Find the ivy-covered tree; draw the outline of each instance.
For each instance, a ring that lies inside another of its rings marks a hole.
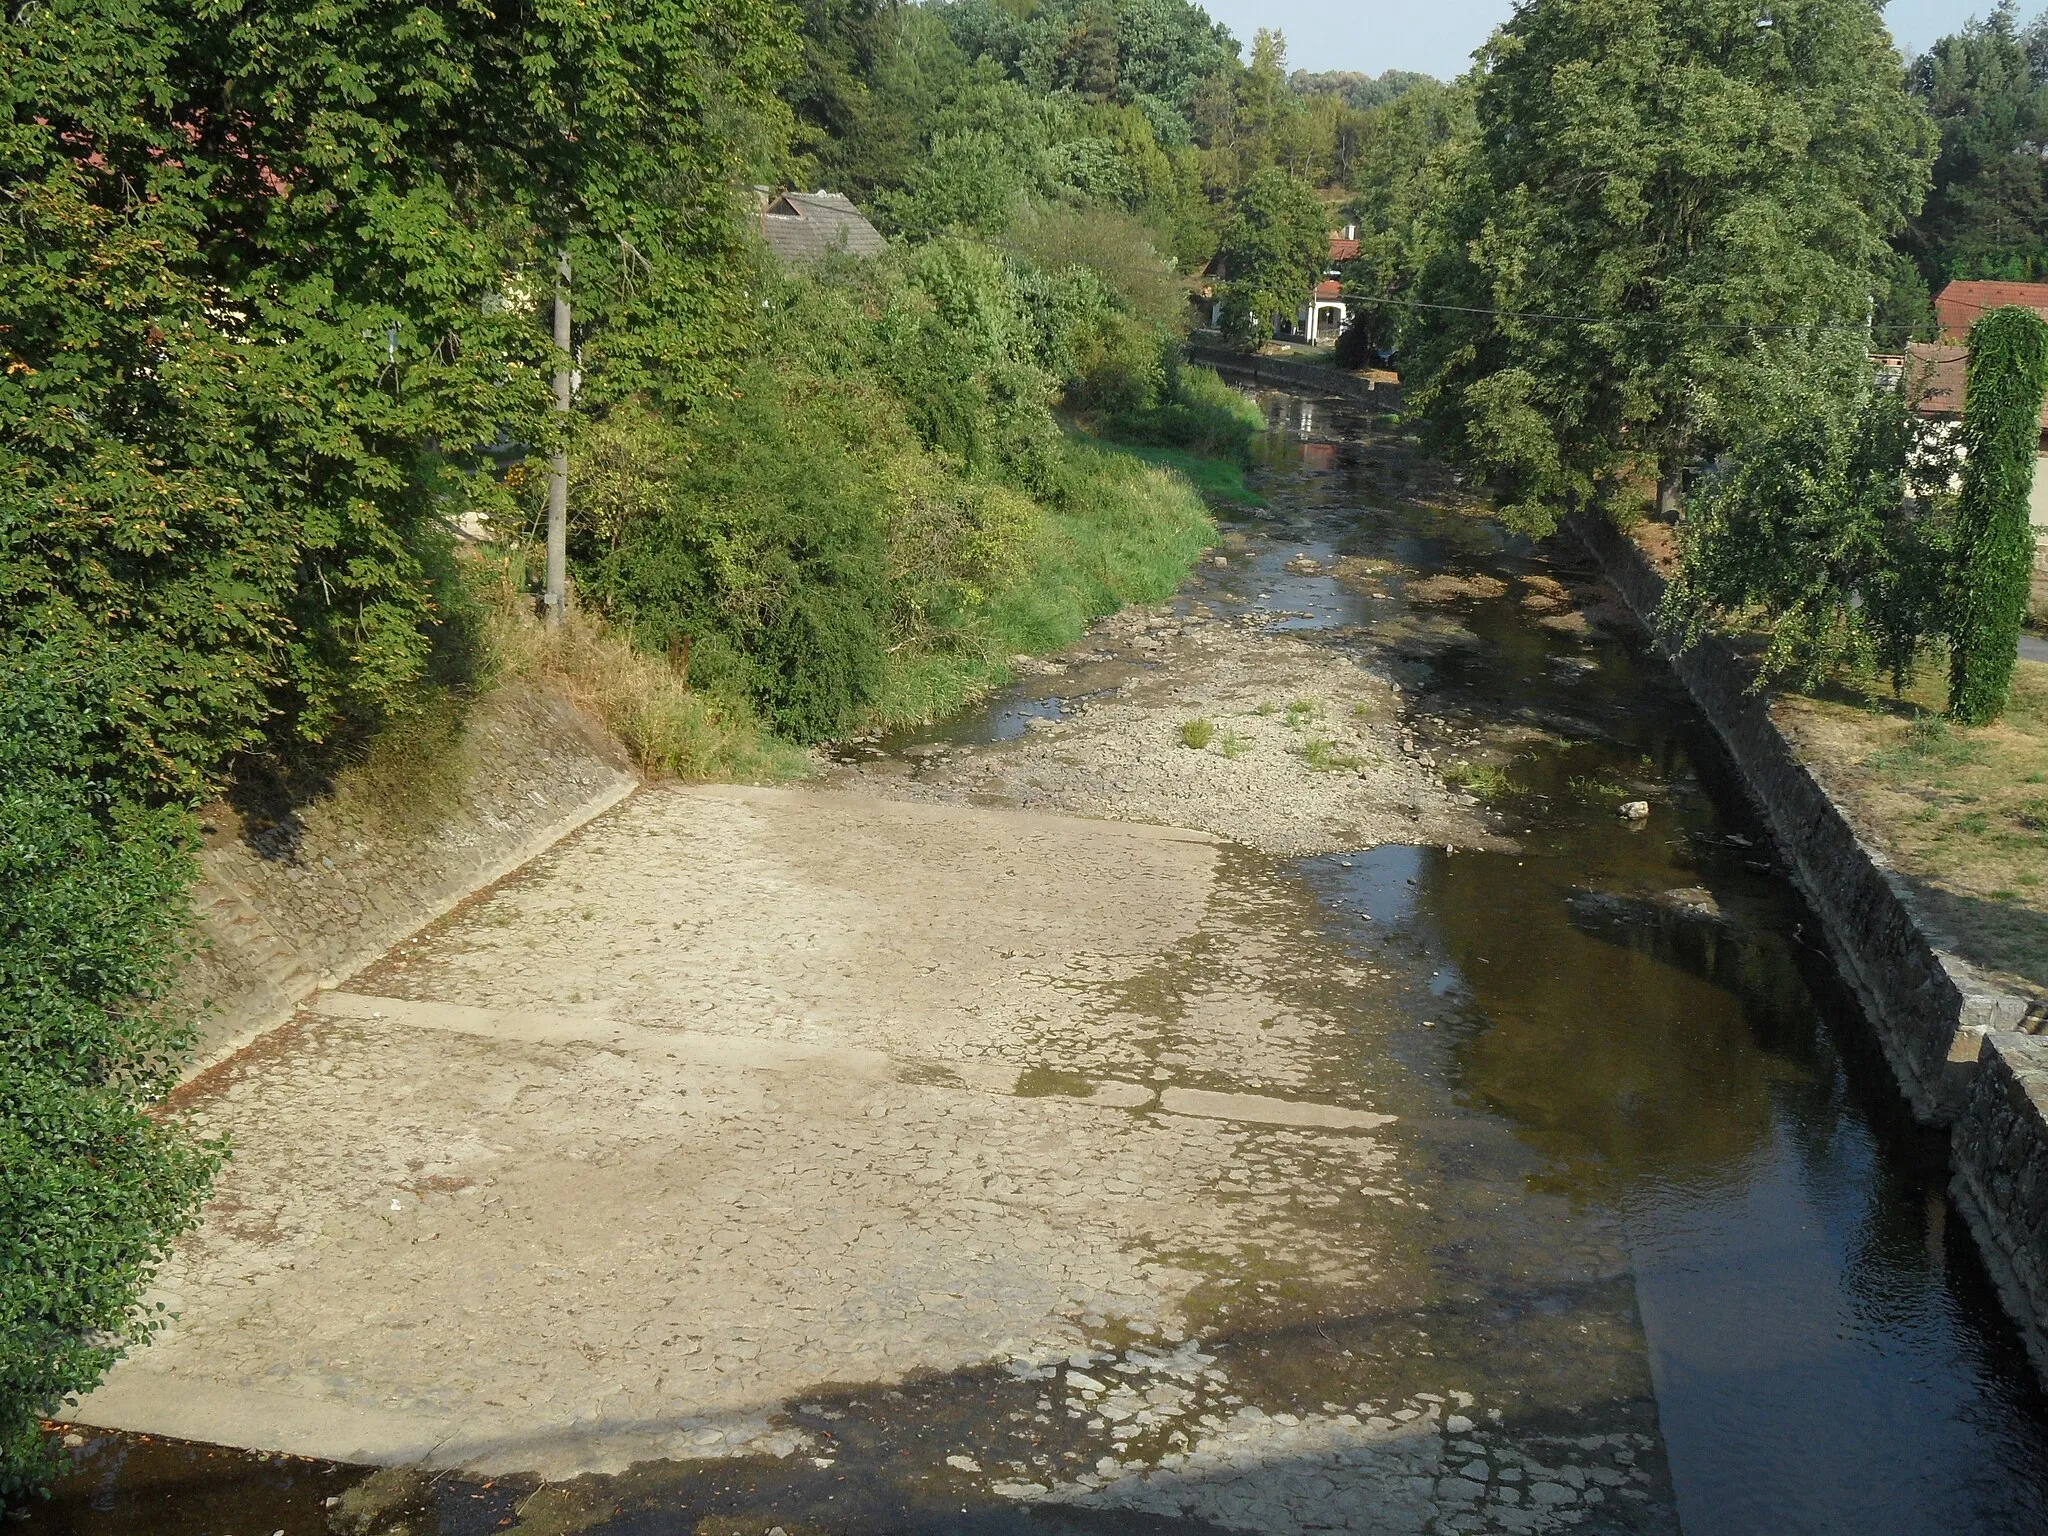
[[[1790,326],[1864,324],[1885,242],[1916,204],[1924,181],[1925,116],[1904,95],[1902,66],[1869,0],[1785,0],[1761,16],[1751,0],[1532,0],[1487,45],[1476,89],[1477,132],[1444,209],[1444,233],[1420,296],[1439,305],[1405,369],[1441,444],[1497,481],[1508,521],[1542,532],[1566,509],[1633,498],[1654,483],[1669,502],[1683,468],[1713,444],[1718,396]]]
[[[2026,308],[2006,307],[1986,313],[1971,329],[1962,443],[1965,460],[1956,516],[1955,555],[1948,630],[1951,659],[1949,714],[1964,724],[1985,725],[2003,713],[2008,701],[2020,630],[2026,615],[2035,544],[2029,513],[2044,395],[2048,395],[2048,323]]]

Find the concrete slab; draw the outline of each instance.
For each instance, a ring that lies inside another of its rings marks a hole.
[[[793,1450],[804,1438],[780,1410],[823,1384],[883,1382],[1011,1359],[1062,1359],[1108,1318],[1174,1338],[1206,1255],[1275,1243],[1334,1284],[1374,1262],[1358,1230],[1274,1224],[1275,1212],[1342,1179],[1379,1185],[1395,1151],[1357,1132],[1388,1118],[1314,1086],[1322,1037],[1285,994],[1298,960],[1252,902],[1222,899],[1222,846],[1206,835],[1021,812],[888,802],[815,790],[647,790],[183,1089],[184,1101],[237,1148],[203,1228],[181,1246],[157,1289],[177,1321],[82,1405],[81,1422],[328,1457],[565,1475],[647,1459]],[[1243,1182],[1267,1138],[1285,1138],[1286,1180]]]

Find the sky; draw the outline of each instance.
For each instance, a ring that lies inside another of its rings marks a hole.
[[[1277,27],[1287,35],[1290,69],[1353,70],[1374,74],[1393,67],[1449,78],[1465,70],[1471,53],[1511,11],[1510,0],[1201,0],[1205,8],[1247,45],[1258,27]],[[1996,0],[1892,0],[1885,11],[1894,36],[1909,57],[1994,6]],[[2021,0],[2022,18],[2036,14],[2048,0]]]

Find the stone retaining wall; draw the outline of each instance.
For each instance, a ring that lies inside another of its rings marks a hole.
[[[1773,721],[1767,698],[1747,691],[1754,671],[1726,641],[1712,637],[1670,661],[1725,745],[1772,828],[1795,879],[1822,923],[1841,971],[1855,989],[1917,1117],[1942,1124],[1953,1119],[1967,1096],[1985,1034],[2023,1023],[2029,1000],[1994,987],[1926,930],[1902,883],[1879,852],[1864,842]],[[1641,549],[1604,519],[1577,518],[1569,525],[1590,550],[1636,616],[1652,630],[1665,583]]]
[[[1401,408],[1400,385],[1375,385],[1372,381],[1345,371],[1322,365],[1263,355],[1249,355],[1227,349],[1191,346],[1187,354],[1190,361],[1239,377],[1258,386],[1342,398],[1391,412]]]
[[[1996,1032],[1982,1043],[1979,1070],[1954,1126],[1952,1139],[1953,1193],[1983,1251],[2009,1314],[2019,1323],[2038,1373],[2048,1380],[2048,1040],[2024,1034]]]
[[[1839,968],[1857,993],[1916,1116],[1951,1126],[1951,1191],[2044,1382],[2048,1382],[2048,1040],[2013,1029],[2028,1022],[2029,1000],[1991,986],[1926,930],[1907,893],[1880,853],[1865,844],[1772,719],[1766,698],[1746,691],[1754,672],[1725,641],[1713,637],[1670,661],[1723,740],[1827,934]],[[1652,628],[1665,583],[1642,550],[1603,518],[1580,518],[1570,524],[1639,619]]]
[[[498,879],[631,792],[638,782],[624,749],[595,722],[568,703],[520,684],[496,690],[472,707],[455,742],[422,766],[418,783],[376,787],[360,774],[342,773],[330,795],[274,816],[217,803],[202,814],[201,878],[192,896],[201,948],[183,979],[186,994],[210,1007],[191,1072],[196,1073],[287,1018],[325,981],[331,985],[478,889]]]

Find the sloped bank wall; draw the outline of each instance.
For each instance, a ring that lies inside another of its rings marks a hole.
[[[565,701],[521,684],[487,694],[470,710],[455,741],[422,770],[419,783],[370,785],[361,776],[341,775],[331,794],[276,816],[216,803],[202,815],[201,877],[193,898],[200,947],[183,980],[185,994],[209,1009],[190,1071],[196,1073],[290,1016],[326,980],[330,985],[631,793],[638,781],[626,752],[599,724]]]
[[[1951,1126],[1951,1190],[2044,1381],[2048,1383],[2048,1040],[2014,1029],[2028,1021],[2029,1000],[1993,987],[1928,931],[1883,855],[1865,844],[1771,718],[1767,698],[1747,692],[1752,671],[1731,646],[1714,637],[1669,660],[1726,745],[1828,936],[1840,970],[1852,985],[1918,1118]],[[1644,553],[1603,518],[1579,518],[1569,524],[1639,619],[1652,630],[1665,584]]]
[[[2019,1322],[2038,1373],[2048,1381],[2048,1039],[2014,1032],[1994,1032],[1982,1043],[1979,1070],[1952,1132],[1953,1193],[1985,1256],[2009,1313]]]

